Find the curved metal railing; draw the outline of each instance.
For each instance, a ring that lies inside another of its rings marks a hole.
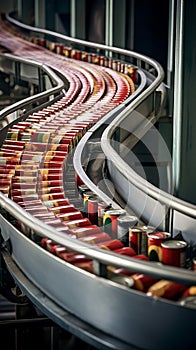
[[[8,61],[10,61],[15,63],[28,65],[37,69],[43,73],[41,74],[46,74],[51,80],[53,86],[45,91],[40,92],[36,94],[14,103],[6,107],[0,111],[0,129],[4,128],[13,121],[24,114],[28,111],[32,110],[33,106],[33,103],[36,103],[36,106],[38,106],[38,102],[43,103],[43,101],[47,102],[51,98],[58,95],[59,97],[65,95],[65,82],[61,79],[59,77],[54,71],[47,66],[38,62],[36,62],[30,59],[21,58],[17,56],[13,55],[9,53],[2,53],[0,56],[0,60],[6,60],[6,65]],[[17,116],[12,114],[17,111]]]
[[[101,144],[107,159],[111,177],[118,189],[119,188],[126,187],[131,185],[132,195],[130,200],[127,191],[123,193],[124,198],[141,217],[152,226],[158,226],[170,232],[175,236],[179,233],[183,234],[184,239],[190,241],[195,241],[196,227],[195,228],[196,210],[196,206],[191,204],[176,197],[172,193],[168,193],[158,188],[147,181],[143,177],[138,175],[126,162],[115,148],[113,144],[116,130],[122,127],[120,126],[124,124],[127,118],[129,121],[140,103],[140,96],[138,99],[133,101],[129,109],[125,112],[121,112],[109,126],[105,130],[102,136]],[[137,126],[137,129],[131,129],[133,140],[136,135],[144,134],[144,129],[148,130],[153,127],[150,120],[148,125],[141,115],[141,124]],[[144,204],[142,213],[137,210],[138,200],[141,202],[146,203],[146,208]],[[152,217],[152,213],[147,208],[149,204],[148,198],[153,201],[150,204],[150,209],[156,208],[154,217]],[[137,117],[140,117],[138,113]]]

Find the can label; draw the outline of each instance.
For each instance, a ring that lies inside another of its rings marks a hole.
[[[95,194],[91,191],[87,191],[83,193],[83,204],[84,208],[83,213],[84,217],[88,217],[88,201],[89,197],[93,196]]]
[[[100,201],[99,203],[98,201],[98,224],[100,227],[103,226],[103,216],[106,209],[110,209],[111,207],[111,206],[106,204],[104,201]]]
[[[92,224],[93,224],[97,225],[98,223],[98,198],[97,196],[93,196],[88,198],[88,217]]]
[[[129,228],[129,246],[135,250],[136,254],[138,254],[147,255],[148,251],[148,240],[147,231],[145,230],[143,230],[139,227]]]
[[[162,261],[162,249],[161,244],[167,240],[171,238],[171,234],[167,232],[155,232],[148,234],[148,254],[149,260],[154,261]]]
[[[162,251],[162,263],[165,264],[180,267],[185,267],[186,263],[186,251],[187,243],[183,241],[175,240],[168,240],[168,241],[161,243]]]
[[[134,226],[138,223],[138,221],[137,217],[128,215],[125,215],[118,217],[117,222],[117,238],[123,242],[123,244],[128,246],[129,244],[129,229]]]
[[[105,232],[109,233],[112,237],[113,238],[117,238],[117,218],[121,215],[125,215],[126,213],[127,212],[123,209],[117,210],[119,209],[115,209],[111,210],[108,210],[104,212],[103,219],[103,224]]]

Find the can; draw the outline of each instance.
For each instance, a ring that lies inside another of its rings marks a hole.
[[[19,203],[17,202],[21,202],[25,203],[27,200],[27,202],[32,200],[32,201],[40,199],[38,197],[38,196],[37,192],[36,194],[28,195],[12,195],[11,198],[14,202]]]
[[[115,239],[111,240],[111,239],[107,241],[106,241],[102,243],[102,242],[96,245],[99,247],[103,249],[110,250],[112,251],[115,250],[122,248],[123,248],[123,246],[122,242],[118,241],[120,240]]]
[[[134,288],[143,292],[147,291],[147,290],[151,285],[155,284],[158,280],[157,278],[150,276],[139,273],[135,273],[137,274],[133,274],[132,276],[134,283]]]
[[[87,53],[86,52],[82,52],[81,55],[81,60],[83,61],[87,61]]]
[[[61,258],[65,260],[70,263],[75,265],[76,264],[84,262],[88,262],[92,260],[83,254],[74,253],[73,255],[71,252],[69,256],[68,254],[66,258],[66,253],[62,253],[61,256]]]
[[[55,187],[48,187],[38,188],[38,194],[41,195],[53,193],[62,192],[64,191],[63,186],[57,186]]]
[[[90,226],[82,227],[77,227],[70,230],[71,235],[76,238],[80,238],[83,237],[97,233],[100,233],[101,232],[100,228],[96,225],[88,225]]]
[[[89,191],[89,187],[87,185],[83,184],[82,184],[78,186],[78,193],[81,199],[83,200],[83,196],[85,192]]]
[[[175,266],[180,267],[185,267],[186,263],[186,252],[187,244],[185,241],[175,240],[168,240],[165,242],[161,243],[162,253],[162,260],[161,260],[163,264]]]
[[[56,174],[49,173],[47,174],[43,174],[43,175],[39,173],[38,175],[38,179],[40,182],[47,181],[52,181],[56,180],[57,181],[58,179],[59,183],[61,181],[62,183],[63,178],[63,174],[59,173],[59,174],[54,173]],[[56,183],[55,186],[57,185]]]
[[[39,194],[39,198],[43,201],[47,201],[52,200],[52,201],[61,199],[65,199],[65,196],[63,191],[59,191],[61,192],[51,193],[43,194]]]
[[[117,223],[117,238],[126,246],[130,245],[129,244],[129,229],[136,225],[138,223],[138,219],[136,216],[124,215],[119,217],[118,216]]]
[[[89,261],[85,262],[76,263],[73,265],[88,272],[93,273],[93,263],[92,261]]]
[[[63,199],[49,200],[43,201],[43,203],[46,207],[51,208],[61,206],[65,206],[71,203],[69,202],[68,198],[65,198]]]
[[[124,247],[116,249],[114,251],[115,253],[124,255],[132,257],[136,255],[136,253],[133,248],[129,247],[122,246]]]
[[[38,189],[42,190],[43,187],[43,191],[44,193],[46,188],[51,188],[55,187],[56,188],[61,187],[62,183],[62,180],[61,179],[58,179],[54,180],[42,180],[40,181],[39,179],[38,185]],[[63,186],[62,187],[63,189]]]
[[[136,67],[132,65],[127,65],[126,73],[130,78],[131,76],[131,78],[135,84],[138,82],[138,72],[137,67]]]
[[[63,55],[67,57],[68,58],[72,57],[71,56],[71,52],[73,50],[69,47],[64,46],[63,49]]]
[[[98,225],[98,200],[99,200],[98,196],[92,196],[88,198],[88,217],[92,224]]]
[[[196,286],[191,286],[185,290],[182,295],[182,297],[192,296],[195,295],[196,297]]]
[[[110,203],[109,205],[103,201],[99,201],[98,204],[98,225],[99,227],[103,226],[103,216],[105,211],[110,209],[112,208]]]
[[[80,218],[82,219],[73,220],[65,221],[64,223],[70,230],[76,227],[82,227],[86,226],[85,227],[89,225],[91,225],[91,224],[88,218]]]
[[[81,212],[77,210],[76,210],[74,211],[73,211],[65,213],[56,214],[56,217],[60,219],[60,220],[67,221],[79,219],[82,219],[83,217]]]
[[[101,233],[97,233],[83,237],[80,238],[80,240],[86,243],[91,244],[96,244],[102,242],[107,241],[111,238],[110,237],[107,233],[103,232],[99,232]]]
[[[59,43],[55,43],[55,51],[57,54],[61,54],[62,56],[63,52],[63,44]]]
[[[148,290],[146,294],[149,296],[153,296],[165,298],[171,300],[176,300],[180,297],[181,297],[186,288],[187,290],[187,286],[183,284],[177,283],[172,281],[164,280],[159,280],[159,281],[155,283],[150,287],[149,286]]]
[[[68,205],[59,206],[55,206],[51,207],[48,209],[49,211],[54,213],[56,216],[56,214],[65,213],[77,211],[77,210],[73,204],[66,204]]]
[[[149,231],[150,230],[148,226],[136,226],[134,227],[129,229],[129,246],[133,248],[136,252],[136,254],[148,255],[148,236],[147,234]]]
[[[84,208],[83,211],[84,217],[88,217],[88,201],[89,197],[90,197],[94,196],[94,192],[90,191],[85,191],[83,194],[83,204]]]
[[[127,212],[123,209],[114,209],[110,210],[106,210],[104,213],[103,218],[103,223],[104,231],[105,231],[110,234],[113,239],[117,238],[117,220],[119,216],[127,214],[125,213]]]
[[[154,232],[149,234],[148,235],[148,254],[149,260],[154,261],[162,261],[162,249],[161,244],[167,240],[168,240],[171,238],[171,234],[167,232]]]
[[[105,60],[106,60],[105,56],[100,56],[99,61],[100,66],[107,66],[105,64]]]

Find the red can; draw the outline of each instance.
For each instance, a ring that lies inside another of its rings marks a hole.
[[[88,198],[88,217],[92,224],[93,224],[97,225],[98,223],[98,196],[93,196]]]
[[[124,255],[129,256],[131,257],[136,255],[136,253],[133,248],[127,247],[121,247],[123,248],[115,249],[114,251],[115,253]]]
[[[185,267],[186,263],[186,250],[187,244],[185,241],[175,240],[168,240],[165,242],[161,243],[162,251],[162,262],[163,264],[175,266],[180,267]]]
[[[91,261],[91,259],[86,256],[82,254],[71,253],[67,254],[66,253],[62,253],[61,256],[61,258],[65,260],[70,263],[74,264],[78,263]]]
[[[159,281],[155,283],[148,289],[147,294],[149,296],[153,296],[160,297],[173,300],[177,300],[187,288],[187,286],[183,284],[177,283],[172,281],[164,280],[159,280]]]
[[[56,215],[56,214],[67,213],[77,211],[77,210],[73,204],[66,204],[68,205],[59,206],[55,206],[48,209],[52,212]]]
[[[99,232],[101,233],[97,233],[90,235],[89,235],[85,237],[81,237],[80,240],[86,243],[91,244],[96,244],[102,242],[107,241],[111,238],[110,237],[107,233],[103,232]]]
[[[162,249],[161,244],[167,240],[171,238],[171,234],[167,232],[155,232],[148,234],[148,254],[149,260],[154,261],[162,261]]]
[[[100,228],[96,225],[88,225],[90,226],[82,227],[77,227],[72,229],[71,232],[72,235],[77,238],[83,237],[97,233],[100,233],[101,232]]]
[[[91,224],[88,218],[83,218],[81,219],[73,220],[65,221],[64,223],[70,230],[76,227],[82,227],[86,226],[91,225]]]
[[[111,205],[106,204],[104,201],[99,201],[98,204],[98,224],[100,227],[103,226],[103,220],[104,212],[107,210],[111,209]]]
[[[93,262],[91,261],[85,261],[87,262],[74,263],[75,266],[91,273],[93,273]]]
[[[159,280],[154,277],[152,277],[147,275],[136,273],[137,274],[133,274],[132,277],[134,281],[134,288],[141,291],[145,291],[146,290],[152,285],[158,281]]]
[[[79,219],[82,219],[83,217],[81,212],[77,210],[74,211],[65,213],[56,214],[56,217],[60,219],[60,220],[67,221]]]
[[[88,199],[94,195],[94,192],[90,191],[85,191],[83,194],[83,202],[84,208],[83,212],[85,217],[88,217]]]
[[[38,188],[41,189],[43,188],[44,193],[45,192],[45,188],[51,188],[55,187],[55,188],[60,186],[61,188],[62,184],[62,180],[60,179],[56,179],[58,180],[43,180],[42,182],[42,180],[38,182]]]
[[[117,238],[117,228],[118,224],[117,220],[119,216],[127,214],[125,213],[127,212],[123,209],[115,209],[111,210],[108,210],[104,212],[103,219],[103,223],[104,229],[107,233],[111,234],[112,238]]]
[[[136,254],[140,254],[147,255],[148,253],[148,232],[152,232],[152,230],[147,226],[137,226],[133,227],[130,227],[129,230],[129,246],[133,248],[136,252]]]
[[[83,196],[85,192],[89,191],[89,189],[87,185],[83,184],[79,185],[78,186],[78,191],[79,195],[83,201]]]
[[[195,295],[196,297],[196,286],[191,286],[185,290],[182,296],[183,297],[185,297]]]
[[[63,198],[65,199],[61,199],[51,200],[43,201],[43,203],[46,207],[51,208],[61,206],[65,206],[69,204],[70,204],[68,198]]]
[[[122,248],[123,248],[123,243],[120,241],[116,239],[112,240],[111,239],[102,243],[97,244],[98,246],[99,247],[103,249],[109,250],[113,250],[111,251],[116,250]]]
[[[58,192],[54,193],[40,194],[39,197],[42,201],[57,200],[61,199],[65,199],[65,196],[63,191]]]

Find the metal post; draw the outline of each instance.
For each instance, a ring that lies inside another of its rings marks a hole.
[[[180,169],[181,161],[180,163],[181,153],[181,139],[182,117],[182,89],[183,81],[182,83],[183,53],[183,28],[184,6],[184,2],[185,1],[181,0],[177,2],[176,23],[176,36],[175,59],[175,66],[174,89],[174,98],[173,121],[173,176],[174,188],[175,194],[178,194],[180,182]]]
[[[113,46],[113,0],[106,0],[106,20],[105,41],[106,45],[111,46]],[[111,56],[112,56],[112,52],[109,52],[108,55]]]

